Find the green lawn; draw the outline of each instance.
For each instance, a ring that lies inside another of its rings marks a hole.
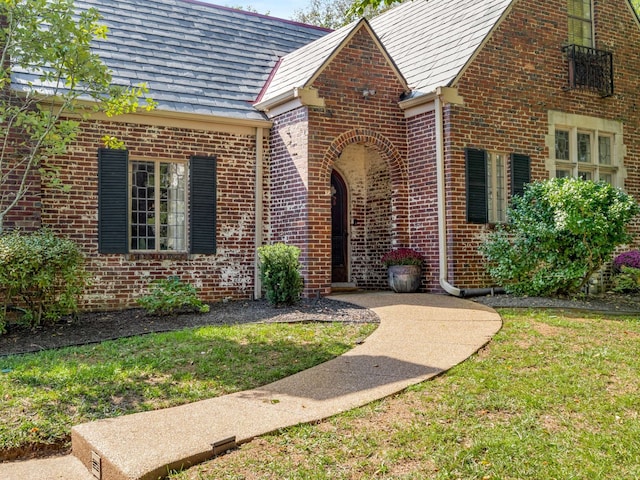
[[[636,318],[576,318],[557,313],[538,311],[523,312],[503,310],[504,327],[488,346],[467,361],[434,380],[423,383],[401,394],[343,414],[316,425],[304,425],[259,438],[224,456],[173,476],[173,480],[200,479],[560,479],[640,479],[640,321]]]
[[[256,387],[324,362],[350,349],[375,329],[377,325],[334,323],[311,324],[287,324],[279,323],[232,326],[212,326],[167,333],[148,335],[106,342],[96,345],[70,348],[0,358],[0,459],[5,458],[13,451],[34,446],[38,448],[53,444],[64,447],[68,443],[72,425],[98,419],[177,405]]]

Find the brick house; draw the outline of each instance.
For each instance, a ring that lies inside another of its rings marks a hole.
[[[306,295],[327,294],[338,284],[371,289],[385,288],[386,276],[379,257],[395,246],[411,246],[426,255],[423,290],[463,295],[491,285],[476,249],[482,234],[504,219],[509,198],[531,180],[569,176],[608,181],[640,199],[640,117],[636,93],[640,72],[640,23],[628,0],[543,0],[533,3],[522,0],[412,0],[368,21],[362,20],[334,32],[259,15],[183,0],[77,0],[78,8],[98,7],[111,31],[108,41],[95,44],[117,81],[127,83],[146,81],[159,105],[155,112],[84,122],[78,140],[59,162],[65,181],[75,186],[69,195],[40,188],[16,223],[47,225],[82,244],[94,282],[84,301],[88,309],[116,308],[132,304],[152,279],[174,274],[199,287],[205,300],[260,297],[255,248],[262,244],[280,241],[300,246]],[[125,142],[127,151],[100,150],[102,135],[116,136]]]

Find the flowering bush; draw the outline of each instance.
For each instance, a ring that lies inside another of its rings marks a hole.
[[[382,258],[382,263],[387,267],[394,265],[415,265],[422,266],[423,258],[421,254],[415,250],[408,248],[399,248],[387,252]]]
[[[621,267],[624,266],[640,269],[640,251],[636,250],[631,250],[618,255],[614,260],[614,267],[616,271],[621,271]]]
[[[480,247],[480,252],[487,260],[487,270],[496,283],[504,287],[508,293],[517,295],[538,296],[569,295],[579,292],[597,270],[610,259],[617,246],[629,243],[632,237],[627,228],[640,209],[634,198],[620,190],[604,182],[596,182],[570,178],[558,178],[527,184],[523,195],[515,196],[509,209],[509,223],[487,234]]]

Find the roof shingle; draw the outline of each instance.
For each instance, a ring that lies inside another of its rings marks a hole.
[[[150,89],[150,96],[159,103],[157,109],[178,112],[188,112],[244,119],[264,119],[263,115],[252,107],[272,69],[280,57],[327,34],[328,30],[244,11],[186,0],[75,0],[78,11],[94,7],[102,14],[102,22],[109,28],[108,39],[94,42],[94,50],[112,71],[114,84],[133,85],[145,81]],[[37,79],[27,72],[15,72],[14,81],[17,88]]]

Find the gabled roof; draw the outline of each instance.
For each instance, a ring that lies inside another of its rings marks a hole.
[[[466,65],[511,4],[512,0],[406,0],[404,3],[372,19],[370,25],[374,35],[381,42],[383,51],[387,53],[414,94],[428,93],[441,86],[449,86]],[[352,23],[321,38],[285,56],[277,67],[261,96],[260,103],[264,105],[296,89],[308,87],[317,73],[326,65],[330,58],[362,24],[361,21]]]
[[[277,65],[268,83],[265,87],[258,101],[266,101],[277,97],[298,87],[304,87],[315,74],[353,31],[355,23],[341,28],[283,57]]]
[[[363,18],[329,34],[287,55],[281,59],[259,99],[259,103],[266,104],[293,91],[298,88],[308,88],[333,58],[361,28],[367,30],[372,39],[377,43],[381,52],[386,58],[390,67],[395,71],[399,80],[406,85],[406,81],[367,20]]]
[[[449,86],[466,65],[511,4],[513,0],[407,0],[406,2],[371,20],[371,25],[407,80],[410,88],[416,92],[428,93],[441,86]]]
[[[265,119],[252,105],[280,57],[327,34],[328,30],[299,23],[189,0],[76,0],[75,5],[80,11],[94,6],[102,15],[102,21],[109,29],[107,41],[95,41],[95,50],[112,71],[114,84],[131,85],[146,82],[154,100],[158,102],[158,110],[219,116],[243,119]],[[14,86],[18,89],[27,82],[38,80],[26,72],[14,72]]]

